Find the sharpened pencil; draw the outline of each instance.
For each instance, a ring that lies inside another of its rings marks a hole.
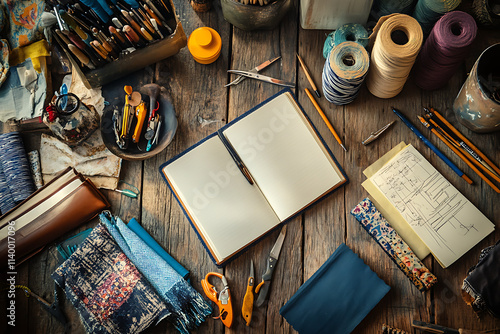
[[[479,176],[494,190],[498,193],[500,193],[500,189],[493,184],[489,179],[476,168],[472,162],[453,145],[450,141],[450,139],[444,136],[437,130],[435,126],[427,122],[422,116],[418,116],[418,118],[422,124],[430,130],[434,134],[445,144],[456,154]]]
[[[343,149],[347,152],[347,150],[343,144],[339,136],[320,107],[310,92],[306,87],[305,91],[307,95],[313,104],[323,120],[337,141]]]
[[[317,88],[312,79],[311,75],[301,57],[297,54],[296,54],[300,64],[304,71],[309,82],[311,86],[318,98],[321,98],[321,96]]]

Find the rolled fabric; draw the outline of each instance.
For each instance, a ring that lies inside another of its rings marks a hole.
[[[420,88],[427,90],[433,90],[441,88],[447,83],[468,55],[471,45],[476,38],[477,30],[477,26],[472,16],[462,11],[454,11],[446,14],[435,24],[420,53],[415,64],[414,76],[415,82]]]
[[[21,202],[29,196],[36,190],[32,179],[30,167],[23,144],[21,137],[19,132],[11,132],[0,135],[0,163],[2,167],[6,182],[8,186],[13,199],[16,205]]]
[[[461,0],[418,0],[414,11],[412,16],[419,22],[425,35],[427,35],[431,30],[433,26],[439,19],[442,15],[453,10],[460,4]]]
[[[43,180],[41,171],[40,156],[38,150],[32,150],[34,151],[28,152],[28,157],[30,164],[30,168],[33,179],[34,182],[37,189],[41,188],[43,185]]]
[[[405,14],[392,14],[381,18],[377,23],[370,38],[370,45],[373,45],[371,56],[371,65],[368,73],[366,82],[369,90],[372,94],[380,98],[392,98],[401,92],[422,45],[423,39],[423,35],[422,30],[418,22],[413,18]]]
[[[347,41],[352,41],[358,43],[366,48],[368,45],[368,32],[362,25],[358,24],[345,24],[339,28],[328,35],[325,41],[323,49],[323,58],[327,59],[331,51],[335,46]]]
[[[16,203],[13,198],[10,192],[10,189],[8,185],[7,181],[3,172],[2,164],[0,162],[0,214],[4,214],[16,206]]]
[[[357,96],[368,71],[370,59],[366,50],[362,45],[355,42],[344,42],[334,47],[325,63],[322,76],[322,83],[324,96],[328,101],[338,105],[348,104],[354,100]]]

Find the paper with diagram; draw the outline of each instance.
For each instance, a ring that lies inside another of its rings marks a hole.
[[[413,146],[408,145],[370,178],[371,182],[381,191],[388,200],[401,214],[409,225],[429,248],[436,259],[444,268],[449,266],[494,230],[494,225],[466,198],[433,167]]]

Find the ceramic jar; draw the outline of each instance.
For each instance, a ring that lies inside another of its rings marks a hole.
[[[276,0],[265,5],[261,6],[257,4],[244,4],[235,0],[221,0],[221,4],[223,15],[226,21],[227,21],[236,27],[248,31],[260,29],[272,29],[279,24],[292,5],[291,0]]]
[[[454,102],[453,109],[458,120],[462,124],[473,131],[480,133],[486,133],[500,130],[500,87],[493,87],[499,85],[500,71],[500,43],[491,46],[484,50],[475,63],[467,79],[463,85]]]

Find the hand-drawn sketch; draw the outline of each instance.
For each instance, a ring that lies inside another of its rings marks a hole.
[[[381,191],[426,244],[434,255],[445,267],[452,263],[490,233],[494,229],[494,225],[476,208],[422,156],[413,146],[409,145],[372,176],[371,180]]]

